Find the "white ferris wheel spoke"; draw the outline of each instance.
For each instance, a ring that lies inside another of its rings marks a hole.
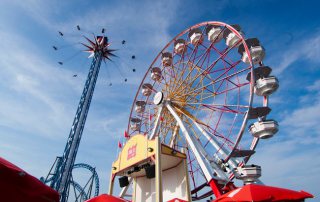
[[[220,144],[214,135],[210,134],[205,130],[200,125],[194,117],[189,113],[184,113],[184,111],[180,110],[186,117],[188,117],[201,133],[210,143],[217,151],[218,152],[222,155],[223,159],[227,158],[231,151],[228,151],[228,149],[224,147],[226,146]],[[229,160],[229,161],[232,167],[235,168],[236,168],[239,163],[239,161],[232,159]],[[220,157],[216,157],[219,158],[220,160]]]
[[[153,139],[155,136],[158,130],[161,116],[162,115],[163,107],[161,104],[158,109],[158,111],[156,119],[154,125],[154,127],[149,138],[149,139]]]
[[[203,159],[203,155],[204,156],[208,157],[209,156],[205,151],[201,145],[190,135],[183,122],[173,108],[169,103],[165,103],[165,106],[174,117],[178,123],[181,130],[184,135],[186,140],[196,159],[199,164],[204,175],[208,182],[213,179],[215,179],[219,181],[226,181],[227,177],[225,173],[222,171],[220,169],[217,165],[213,164],[209,164],[208,161]],[[214,169],[219,177],[219,178],[213,175],[213,173],[212,167],[214,167],[213,169]]]

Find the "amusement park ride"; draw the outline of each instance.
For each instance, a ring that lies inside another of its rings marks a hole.
[[[267,117],[270,112],[269,103],[269,96],[279,88],[278,78],[271,76],[272,69],[264,64],[265,50],[257,38],[246,38],[239,25],[230,25],[220,22],[211,21],[198,24],[186,29],[171,40],[156,57],[145,74],[136,94],[131,110],[125,135],[125,143],[122,148],[112,166],[108,193],[88,200],[88,202],[96,202],[100,201],[113,202],[117,201],[150,202],[172,201],[176,202],[204,200],[209,198],[213,201],[303,201],[314,196],[303,191],[299,192],[280,188],[265,186],[259,179],[262,167],[248,163],[259,142],[272,137],[277,133],[279,125],[276,121]],[[58,157],[54,167],[44,181],[60,193],[61,202],[67,202],[70,184],[81,190],[72,180],[72,170],[79,145],[102,60],[110,59],[113,55],[106,36],[98,36],[91,40],[86,38],[89,44],[83,44],[88,50],[93,58],[89,73],[62,158]],[[117,178],[122,189],[118,197],[114,196],[114,183]],[[81,200],[90,198],[81,196]]]
[[[134,99],[129,118],[128,127],[125,133],[125,143],[112,165],[108,194],[103,195],[89,200],[90,202],[101,201],[132,201],[137,202],[154,201],[158,202],[167,201],[193,201],[209,199],[213,201],[301,201],[314,196],[303,191],[300,192],[263,185],[259,178],[261,174],[261,166],[247,163],[254,154],[258,143],[272,137],[277,133],[279,124],[274,120],[267,117],[270,112],[269,103],[269,96],[277,90],[279,86],[278,78],[271,76],[272,69],[264,64],[265,50],[257,38],[246,38],[239,25],[230,25],[220,22],[211,21],[198,24],[191,27],[180,33],[169,42],[155,58],[144,76]],[[118,178],[121,189],[119,197],[113,196],[114,182]]]
[[[86,200],[91,197],[93,192],[96,197],[99,193],[99,179],[97,173],[93,167],[89,165],[81,163],[79,164],[75,164],[76,157],[83,131],[88,113],[93,94],[98,76],[101,64],[102,61],[109,60],[111,56],[116,56],[112,53],[114,50],[109,49],[108,37],[104,36],[94,36],[94,40],[91,40],[86,37],[85,38],[89,44],[82,44],[88,49],[84,52],[89,52],[93,58],[88,75],[77,110],[62,157],[57,157],[46,179],[42,178],[42,182],[50,184],[49,185],[60,193],[60,201],[64,202],[68,201],[70,186],[73,186],[76,196],[76,201],[81,201]],[[81,186],[73,180],[72,174],[72,170],[78,168],[84,168],[91,171],[92,175],[84,187]],[[53,46],[54,50],[59,49],[55,46]],[[79,24],[76,29],[80,30]],[[58,63],[62,65],[63,61]],[[63,36],[62,32],[58,33]],[[104,29],[102,29],[102,33],[104,33]],[[73,77],[77,77],[76,73]],[[93,191],[93,186],[95,190]]]

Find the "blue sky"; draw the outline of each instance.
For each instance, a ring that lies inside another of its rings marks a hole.
[[[240,24],[247,36],[259,38],[267,53],[265,63],[273,68],[273,74],[280,79],[280,88],[270,99],[272,111],[270,116],[280,122],[280,131],[273,139],[261,142],[251,162],[262,166],[263,174],[262,181],[269,185],[280,186],[298,190],[306,190],[320,197],[318,185],[320,180],[320,115],[320,20],[318,10],[320,3],[316,1],[230,1],[224,0],[208,1],[45,1],[35,0],[23,1],[13,0],[0,2],[0,36],[1,40],[0,63],[0,155],[37,177],[46,176],[56,156],[60,156],[63,151],[90,64],[90,59],[86,59],[86,54],[79,54],[61,66],[56,63],[82,50],[80,46],[70,46],[58,52],[53,52],[52,45],[70,45],[82,39],[74,27],[79,24],[83,29],[97,32],[105,27],[113,47],[118,49],[119,58],[115,59],[115,63],[101,69],[92,103],[76,161],[96,165],[101,181],[102,192],[106,192],[111,163],[115,158],[118,139],[126,127],[132,101],[142,76],[156,55],[171,38],[188,27],[204,21],[220,21],[232,24]],[[123,77],[114,69],[116,63],[126,78],[130,78],[127,83],[123,83]],[[58,29],[67,34],[62,40],[58,33]],[[126,49],[120,43],[122,38],[127,40]],[[129,59],[133,53],[137,56],[136,60]],[[138,71],[134,74],[130,67],[135,67]],[[114,85],[109,87],[110,79]],[[74,73],[79,77],[73,78]]]

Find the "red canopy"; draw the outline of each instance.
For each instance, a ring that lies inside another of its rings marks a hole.
[[[23,170],[11,163],[0,157],[0,190],[1,192],[0,201],[21,202],[21,201],[28,202],[59,202],[59,194],[54,190],[44,184],[36,178],[30,175]]]
[[[87,202],[130,202],[124,199],[113,196],[112,195],[102,194],[102,195],[95,197],[86,201]]]
[[[249,184],[229,192],[216,199],[214,202],[231,202],[235,201],[240,202],[238,201],[245,202],[249,202],[253,201],[258,202],[264,202],[269,201],[267,202],[286,201],[292,201],[290,202],[297,201],[301,201],[307,198],[313,198],[313,195],[303,191],[299,191],[301,192],[286,189],[268,186],[253,184]]]
[[[179,198],[176,198],[172,199],[166,202],[188,202],[186,200],[178,199]]]

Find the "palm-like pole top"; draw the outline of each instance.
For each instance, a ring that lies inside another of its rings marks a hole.
[[[96,36],[98,37],[94,37],[94,41],[91,40],[86,37],[83,37],[90,43],[88,44],[80,43],[83,45],[88,49],[84,51],[87,52],[91,53],[89,57],[93,57],[96,52],[100,52],[102,53],[102,57],[105,61],[105,59],[111,60],[110,58],[111,56],[115,56],[112,52],[116,50],[112,49],[109,49],[110,43],[108,43],[108,37],[104,36]]]

